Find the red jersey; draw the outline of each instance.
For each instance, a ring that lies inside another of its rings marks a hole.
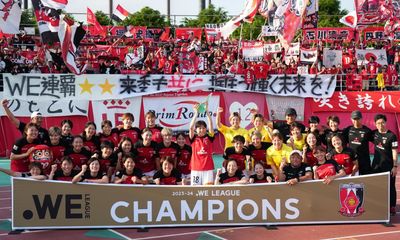
[[[251,153],[247,150],[249,149],[244,148],[242,152],[239,153],[235,151],[235,147],[228,147],[225,151],[223,158],[226,160],[231,159],[232,159],[236,160],[238,168],[238,170],[242,171],[246,169],[246,163],[245,165],[246,160],[246,156],[249,156],[250,154]],[[226,166],[223,167],[226,168]]]
[[[263,63],[259,63],[255,65],[254,66],[254,74],[256,79],[265,79],[267,77],[268,73],[269,66],[267,64]]]
[[[357,155],[352,149],[348,148],[345,148],[341,151],[343,152],[338,153],[335,149],[332,149],[331,153],[332,157],[332,159],[336,161],[339,165],[343,166],[343,168],[345,171],[347,175],[351,174],[354,166],[354,160],[355,162],[358,158]]]
[[[156,169],[156,158],[158,158],[157,148],[157,144],[154,142],[152,140],[149,146],[144,146],[142,141],[140,141],[135,144],[134,143],[134,148],[133,152],[136,157],[136,165],[142,172],[146,173],[152,171]]]
[[[119,143],[119,139],[118,134],[116,130],[117,129],[114,129],[112,130],[110,135],[106,135],[103,133],[99,133],[99,138],[101,143],[105,141],[109,141],[113,143],[115,148],[116,147],[117,147]]]
[[[195,136],[191,139],[190,140],[192,148],[192,153],[191,160],[190,164],[191,170],[198,171],[205,171],[214,170],[214,164],[212,156],[213,150],[212,143],[214,140],[214,136],[210,137],[208,134],[202,137],[196,136]]]
[[[61,165],[61,159],[64,155],[64,153],[67,147],[67,145],[60,142],[58,145],[51,145],[51,142],[49,145],[50,150],[52,151],[53,159],[53,163],[56,164],[57,164],[57,169],[60,169]]]
[[[154,127],[149,128],[152,133],[152,141],[156,142],[157,143],[161,143],[163,141],[162,138],[161,132],[162,128],[163,127],[158,126],[154,126]]]
[[[172,158],[172,159],[176,159],[179,147],[176,143],[172,142],[171,142],[170,146],[166,147],[163,142],[162,142],[158,144],[158,148],[157,148],[160,159],[168,156]]]
[[[336,161],[332,160],[326,160],[326,162],[325,163],[321,165],[317,164],[317,168],[316,173],[318,177],[318,179],[324,179],[325,177],[337,175],[335,174],[338,173],[341,168],[339,166]]]
[[[30,148],[40,144],[40,140],[39,139],[35,139],[32,143],[29,143],[25,137],[18,140],[16,142],[13,146],[12,153],[15,154],[22,154],[27,152]],[[11,160],[11,170],[17,172],[29,172],[29,167],[30,161],[29,163],[29,158],[22,158],[24,159],[15,160]]]
[[[256,162],[261,162],[265,164],[266,162],[267,155],[266,154],[267,149],[272,145],[271,143],[263,142],[261,142],[261,146],[258,148],[251,144],[248,148],[251,156],[254,160]],[[267,165],[266,168],[271,168],[270,165]]]
[[[119,140],[120,142],[123,137],[127,137],[130,138],[133,144],[134,144],[140,140],[141,132],[139,128],[133,127],[129,129],[123,129],[123,128],[118,130],[117,132],[119,137]]]
[[[177,159],[177,168],[181,173],[186,175],[189,174],[190,174],[190,161],[192,153],[192,148],[188,145],[185,144],[183,148],[179,148],[178,150]]]
[[[87,163],[91,156],[91,152],[86,149],[87,148],[82,148],[80,152],[75,152],[72,147],[70,147],[66,149],[64,154],[67,156],[71,157],[74,167],[75,170],[81,170],[81,166]]]
[[[95,153],[99,151],[100,147],[100,141],[98,137],[99,136],[94,136],[89,140],[87,140],[84,136],[83,139],[83,145],[89,148],[89,149],[91,153]]]

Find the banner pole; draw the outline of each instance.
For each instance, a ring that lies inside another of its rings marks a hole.
[[[236,67],[236,74],[238,70],[239,59],[241,46],[242,37],[243,25],[243,24],[241,24],[241,27],[239,40],[238,49],[238,53]]]

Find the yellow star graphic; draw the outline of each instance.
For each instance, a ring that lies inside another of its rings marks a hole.
[[[110,84],[108,79],[107,78],[104,84],[98,84],[102,89],[102,94],[107,93],[105,92],[110,92],[108,93],[112,94],[112,88],[116,85],[114,84]]]
[[[84,83],[83,84],[79,84],[79,85],[82,89],[81,94],[85,93],[83,92],[87,92],[91,94],[92,94],[91,88],[96,84],[93,84],[89,83],[88,79],[85,79]]]

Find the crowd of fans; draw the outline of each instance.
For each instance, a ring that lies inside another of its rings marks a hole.
[[[298,66],[307,66],[309,74],[339,74],[338,81],[346,81],[344,75],[349,74],[359,74],[362,78],[364,90],[386,89],[390,90],[398,88],[398,83],[390,82],[386,77],[390,70],[390,74],[397,74],[400,64],[400,50],[396,42],[387,40],[375,41],[368,40],[364,43],[355,41],[345,42],[339,40],[328,43],[320,41],[316,44],[301,39],[301,48],[318,47],[318,60],[312,64],[305,64],[294,58],[285,64],[285,53],[283,49],[280,53],[270,54],[264,54],[263,61],[253,62],[244,61],[238,40],[222,40],[210,42],[191,36],[187,39],[176,39],[172,37],[165,41],[153,41],[114,36],[98,37],[87,35],[82,41],[79,50],[78,64],[87,65],[85,73],[122,74],[245,74],[250,73],[256,79],[263,79],[269,74],[298,74]],[[3,37],[0,41],[0,73],[68,73],[69,71],[60,57],[60,49],[58,45],[48,46],[42,45],[39,36],[17,35],[13,37]],[[386,49],[388,65],[382,66],[372,59],[367,65],[357,66],[356,49]],[[323,50],[326,46],[331,49],[342,50],[343,58],[347,58],[346,63],[328,68],[323,65]],[[125,56],[129,53],[133,54],[134,61],[126,61]],[[380,78],[384,80],[384,84],[377,87]],[[273,43],[273,40],[265,40],[266,43]],[[379,78],[378,74],[383,74]]]

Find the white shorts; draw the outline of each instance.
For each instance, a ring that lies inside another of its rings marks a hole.
[[[214,183],[214,172],[213,170],[203,171],[193,171],[192,169],[191,174],[191,184],[192,186],[199,185],[213,185]]]

